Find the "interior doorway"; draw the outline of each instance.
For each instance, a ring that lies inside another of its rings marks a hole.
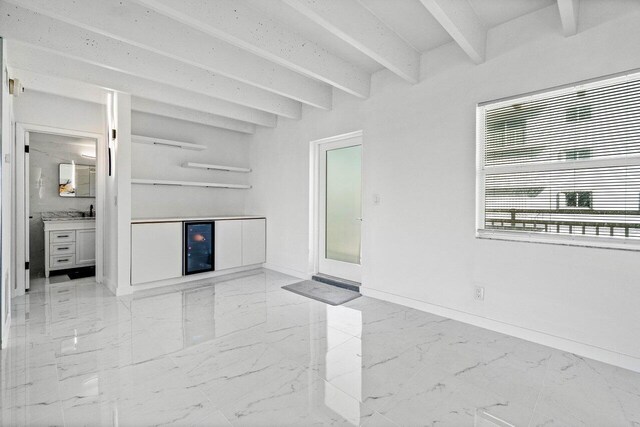
[[[85,132],[17,123],[16,128],[16,264],[16,284],[15,295],[19,295],[30,289],[33,280],[41,281],[46,285],[92,276],[100,283],[102,277],[104,192],[105,184],[105,173],[102,135]]]
[[[316,272],[361,283],[362,221],[362,132],[356,132],[315,142],[317,157],[316,190],[317,222],[316,233],[317,249]]]

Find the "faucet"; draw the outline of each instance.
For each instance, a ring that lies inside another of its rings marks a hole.
[[[94,216],[94,212],[93,210],[94,208],[92,203],[90,206],[89,212],[89,216],[92,217]]]

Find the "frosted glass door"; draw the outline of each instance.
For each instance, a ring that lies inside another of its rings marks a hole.
[[[356,264],[360,264],[361,226],[361,145],[330,150],[326,152],[326,250],[325,255],[327,259]]]
[[[319,192],[318,196],[319,216],[319,233],[318,272],[341,278],[360,282],[361,272],[362,183],[362,138],[358,136],[330,142],[321,145],[319,155]]]

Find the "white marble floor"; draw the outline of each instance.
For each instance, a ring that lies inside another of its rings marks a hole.
[[[572,426],[640,426],[640,374],[397,305],[362,297],[337,308],[279,289],[298,280],[275,272],[260,270],[251,274],[191,285],[150,291],[125,298],[115,298],[104,288],[87,279],[51,285],[36,283],[30,294],[15,301],[10,347],[1,353],[1,425],[94,425],[123,426],[152,425],[305,425]]]

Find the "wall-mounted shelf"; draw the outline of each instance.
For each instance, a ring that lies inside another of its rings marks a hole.
[[[203,145],[191,143],[149,137],[137,135],[132,135],[132,142],[136,143],[153,145],[173,147],[178,148],[192,150],[205,150],[207,147]]]
[[[225,171],[232,172],[236,172],[247,173],[251,172],[251,168],[234,167],[230,166],[206,164],[190,162],[187,162],[182,165],[185,168],[190,168],[203,169]]]
[[[202,182],[180,181],[165,180],[143,179],[132,179],[131,184],[150,185],[179,186],[203,187],[216,188],[239,189],[248,189],[253,188],[249,185],[216,183]]]

